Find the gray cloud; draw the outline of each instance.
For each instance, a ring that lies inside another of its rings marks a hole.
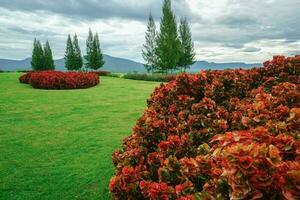
[[[138,19],[145,18],[143,12],[145,8],[150,7],[149,1],[142,4],[136,6],[132,3],[123,3],[126,1],[111,1],[101,0],[97,1],[91,0],[82,1],[66,0],[63,1],[59,0],[44,1],[38,0],[25,1],[21,0],[2,0],[1,7],[7,8],[13,10],[19,10],[32,12],[41,10],[74,17],[79,18],[86,19],[109,18],[118,17],[123,18]],[[154,11],[159,10],[156,3],[151,6]]]
[[[7,28],[8,33],[9,32],[13,32],[21,35],[40,36],[38,37],[49,37],[54,35],[57,36],[58,34],[59,33],[49,30],[30,30],[20,27],[11,27]]]
[[[146,29],[146,22],[150,11],[154,16],[158,25],[161,14],[162,0],[71,0],[53,0],[49,1],[39,0],[1,0],[0,9],[0,42],[1,46],[0,57],[13,57],[15,52],[15,57],[31,55],[32,38],[37,37],[44,41],[48,39],[53,46],[56,57],[63,57],[67,34],[77,33],[84,52],[85,41],[89,27],[99,32],[102,45],[104,52],[117,56],[130,58],[141,61],[140,51],[144,40],[144,33]],[[191,24],[193,37],[198,58],[206,56],[210,59],[229,61],[245,60],[250,61],[261,61],[269,58],[270,54],[285,54],[290,55],[300,50],[300,28],[299,24],[300,14],[300,7],[299,0],[251,0],[247,1],[233,0],[172,0],[172,6],[178,21],[180,16],[186,16]]]
[[[243,51],[246,52],[257,52],[261,50],[261,48],[251,47],[247,47],[243,48]]]
[[[255,28],[259,28],[260,23],[259,20],[254,18],[254,16],[252,16],[241,14],[243,15],[230,15],[224,16],[220,19],[219,23],[228,27],[236,29],[236,28],[240,29],[241,28],[247,28],[251,27]]]
[[[40,0],[2,0],[0,7],[6,8],[12,10],[17,10],[33,12],[38,11],[46,11],[56,13],[58,14],[71,16],[77,18],[81,18],[82,20],[101,19],[118,18],[139,20],[143,21],[147,20],[147,15],[151,12],[156,19],[160,18],[162,2],[161,0],[145,0],[141,1],[135,0],[109,0],[111,1],[103,0],[63,0],[65,1],[57,0],[46,1]],[[173,6],[180,14],[189,15],[186,8],[184,1],[177,0],[173,2]]]

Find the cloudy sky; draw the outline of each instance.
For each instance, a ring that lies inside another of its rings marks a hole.
[[[48,39],[52,47],[55,59],[63,57],[67,35],[77,33],[82,51],[85,52],[85,42],[89,27],[98,32],[103,52],[109,55],[131,59],[137,61],[142,61],[141,52],[149,11],[153,14],[159,28],[159,22],[161,15],[162,0],[53,0],[49,1],[41,0],[0,0],[0,58],[21,59],[31,56],[33,38],[37,36],[43,43]],[[261,62],[276,54],[292,55],[300,54],[300,0],[172,0],[172,6],[179,22],[179,17],[186,16],[190,22],[198,60],[204,60],[220,62],[236,61],[255,62]]]

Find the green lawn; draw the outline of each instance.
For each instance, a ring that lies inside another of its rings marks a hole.
[[[120,147],[123,138],[129,134],[136,121],[146,107],[146,99],[157,84],[152,82],[136,81],[117,78],[101,77],[101,84],[94,88],[83,90],[51,91],[34,89],[27,85],[23,85],[18,82],[19,73],[0,73],[0,199],[6,200],[23,199],[52,199],[110,199],[108,188],[109,179],[113,174],[114,169],[111,160],[111,153]]]

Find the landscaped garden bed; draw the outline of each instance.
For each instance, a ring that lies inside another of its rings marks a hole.
[[[139,120],[133,130],[133,134],[125,139],[122,148],[114,153],[112,159],[116,169],[115,174],[111,179],[109,187],[114,199],[176,199],[180,200],[209,199],[300,199],[300,61],[300,56],[286,58],[282,56],[275,56],[272,61],[265,62],[262,68],[246,70],[201,71],[197,74],[181,74],[175,80],[156,88],[148,102],[148,108]]]
[[[33,72],[28,72],[24,74],[19,77],[19,79],[20,83],[27,84],[29,84],[29,82],[31,75]]]
[[[56,90],[71,89],[82,89],[89,88],[95,86],[99,84],[99,78],[98,74],[90,72],[70,72],[50,71],[43,71],[39,72],[30,72],[21,76],[18,80],[22,83],[29,84],[34,88],[43,89],[52,89]]]

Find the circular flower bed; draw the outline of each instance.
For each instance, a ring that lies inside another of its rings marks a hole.
[[[20,83],[27,84],[29,84],[29,82],[31,75],[33,72],[27,72],[27,73],[20,76],[19,79]]]
[[[32,87],[40,89],[55,89],[59,90],[64,89],[80,89],[89,88],[95,86],[99,84],[99,77],[98,75],[94,73],[76,72],[71,72],[49,71],[42,71],[40,72],[31,72],[24,75],[19,78],[21,83],[29,83]]]
[[[179,75],[175,80],[156,88],[148,102],[148,108],[134,127],[133,134],[125,139],[121,150],[114,152],[112,159],[116,168],[115,175],[111,178],[109,189],[115,199],[176,199],[180,200],[197,199],[300,199],[300,56],[287,58],[280,56],[275,56],[272,61],[265,62],[262,68],[246,70],[203,71],[198,74],[191,75],[185,74]]]

